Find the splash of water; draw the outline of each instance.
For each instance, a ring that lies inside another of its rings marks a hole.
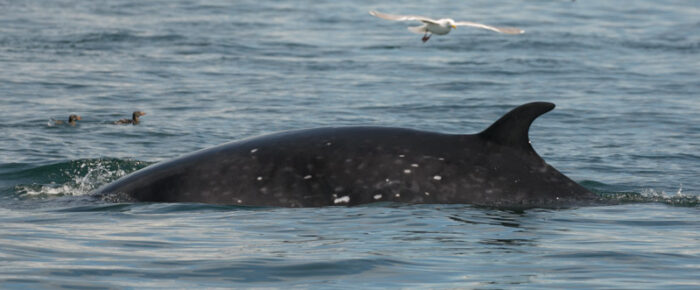
[[[127,161],[115,159],[89,159],[85,160],[79,160],[42,167],[33,170],[29,174],[40,174],[48,176],[56,176],[47,184],[19,185],[15,187],[17,193],[22,197],[76,196],[85,195],[102,185],[106,184],[123,176],[130,172],[145,166],[146,164],[140,161]]]
[[[606,199],[618,201],[624,203],[662,203],[670,205],[692,207],[700,205],[700,195],[689,193],[683,193],[682,183],[676,193],[669,193],[663,190],[660,190],[649,188],[644,189],[640,192],[621,192],[605,193],[601,195]]]

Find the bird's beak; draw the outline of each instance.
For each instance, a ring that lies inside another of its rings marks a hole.
[[[457,29],[457,26],[455,25],[451,25],[451,26],[453,29]]]

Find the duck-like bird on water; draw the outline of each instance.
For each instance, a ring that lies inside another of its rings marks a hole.
[[[122,119],[114,122],[114,124],[129,124],[136,125],[140,123],[139,117],[142,116],[146,115],[146,113],[141,111],[134,111],[132,115],[132,119]]]
[[[58,120],[54,122],[56,126],[57,125],[60,125],[67,124],[71,126],[75,126],[76,125],[78,120],[81,120],[81,118],[79,115],[71,114],[69,117],[67,122],[62,120]]]
[[[449,18],[445,18],[437,20],[421,16],[407,15],[401,15],[387,14],[376,11],[369,11],[369,14],[383,19],[397,21],[419,21],[424,24],[420,26],[408,27],[409,31],[419,34],[424,34],[422,40],[424,43],[428,41],[433,34],[441,35],[445,35],[449,33],[451,29],[455,29],[459,26],[468,26],[486,29],[506,34],[521,34],[525,32],[521,29],[510,27],[495,27],[478,23],[463,21],[458,22]]]

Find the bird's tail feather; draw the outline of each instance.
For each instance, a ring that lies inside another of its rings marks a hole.
[[[418,34],[423,34],[427,32],[426,26],[424,25],[420,26],[418,26],[408,27],[407,29],[412,32]]]

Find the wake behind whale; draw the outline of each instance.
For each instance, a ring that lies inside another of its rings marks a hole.
[[[283,132],[231,142],[146,167],[97,190],[94,194],[104,198],[115,197],[147,202],[192,202],[262,206],[297,207],[313,207],[337,205],[355,205],[382,201],[412,203],[452,204],[456,203],[504,207],[559,207],[595,200],[597,196],[570,179],[546,163],[530,145],[528,133],[531,124],[539,116],[553,109],[554,103],[535,102],[519,106],[502,117],[481,133],[468,135],[439,133],[400,128],[378,127],[332,127]]]

